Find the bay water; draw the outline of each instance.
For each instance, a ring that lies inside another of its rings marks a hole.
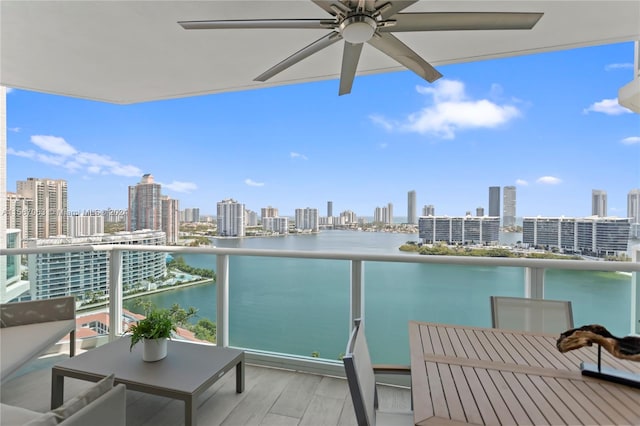
[[[337,359],[344,353],[349,331],[349,291],[350,265],[349,261],[230,256],[229,302],[231,346],[306,356],[316,355],[328,359]],[[365,318],[367,337],[374,363],[409,363],[407,321],[415,320],[486,327],[491,327],[490,295],[524,296],[524,272],[523,268],[420,264],[389,262],[364,262],[365,290]],[[629,334],[631,279],[628,275],[610,272],[547,270],[545,277],[545,298],[572,301],[575,325],[600,323],[616,335]],[[407,241],[418,241],[417,234],[331,230],[309,235],[292,235],[281,237],[226,239],[212,238],[212,244],[219,247],[303,251],[301,250],[393,254],[403,253],[397,249]],[[216,319],[216,285],[210,283],[144,296],[159,306],[167,307],[175,303],[198,308],[198,318]],[[191,266],[216,270],[216,256],[184,254],[183,259]],[[501,241],[514,242],[521,238],[521,234],[502,234]],[[124,305],[131,309],[133,305],[129,302]]]

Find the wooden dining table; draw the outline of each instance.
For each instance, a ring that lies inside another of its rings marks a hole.
[[[492,425],[640,425],[640,389],[629,386],[582,375],[580,368],[582,362],[597,364],[597,351],[596,346],[560,353],[556,347],[557,335],[509,330],[409,321],[412,393],[415,425],[444,425],[467,424]],[[640,363],[619,359],[602,350],[602,366],[633,374],[640,374]]]

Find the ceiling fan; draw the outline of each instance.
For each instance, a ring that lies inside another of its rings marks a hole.
[[[443,76],[436,69],[391,33],[396,32],[479,30],[509,30],[532,29],[544,13],[508,12],[445,12],[399,13],[400,11],[417,2],[417,0],[400,0],[396,1],[376,0],[311,0],[317,5],[333,16],[332,18],[322,19],[265,19],[184,21],[177,22],[185,29],[327,29],[331,32],[290,56],[258,76],[253,80],[263,82],[311,55],[343,39],[345,39],[340,78],[339,95],[350,93],[363,46],[365,42],[391,57],[429,82],[432,82]]]

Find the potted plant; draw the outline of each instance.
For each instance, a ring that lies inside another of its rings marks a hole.
[[[171,338],[172,332],[176,332],[176,327],[196,315],[197,310],[192,307],[186,311],[176,304],[170,309],[161,309],[156,307],[150,302],[146,302],[142,301],[137,303],[143,306],[145,314],[145,318],[129,326],[127,333],[131,335],[130,350],[141,341],[143,342],[143,360],[150,362],[161,360],[167,356],[167,340]]]

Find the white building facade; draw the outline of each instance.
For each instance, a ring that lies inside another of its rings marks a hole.
[[[245,205],[232,199],[227,199],[217,203],[217,235],[223,237],[241,237],[245,236]]]

